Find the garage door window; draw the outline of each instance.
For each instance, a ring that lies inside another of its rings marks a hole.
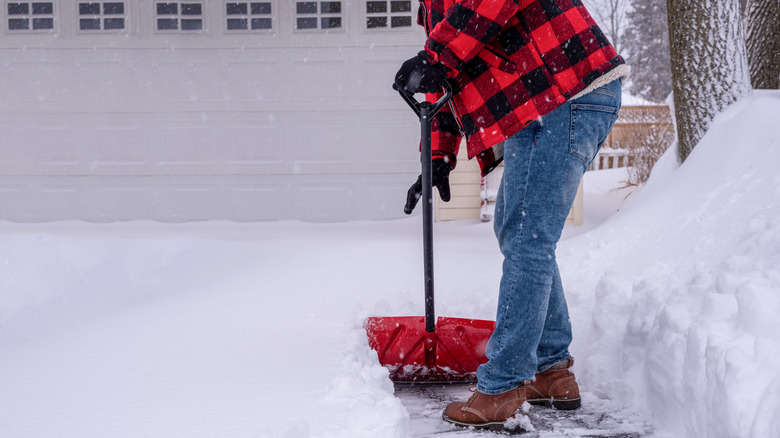
[[[296,30],[312,31],[317,30],[341,30],[343,27],[343,10],[341,1],[298,1],[295,3],[296,21]]]
[[[230,32],[271,32],[273,29],[273,15],[275,8],[271,1],[251,2],[241,2],[229,1],[225,3],[226,30]]]
[[[412,28],[412,2],[409,0],[401,0],[379,1],[369,0],[365,2],[366,6],[366,29],[381,29]]]
[[[202,2],[156,2],[156,30],[166,32],[198,32],[204,30],[204,6]]]
[[[125,2],[108,1],[106,2],[78,2],[78,8],[79,22],[78,20],[79,31],[92,33],[101,31],[106,32],[123,32],[126,27],[126,7]]]
[[[50,33],[54,31],[54,20],[55,18],[53,2],[27,2],[11,1],[6,4],[7,20],[7,30],[12,33],[17,32],[31,32]]]

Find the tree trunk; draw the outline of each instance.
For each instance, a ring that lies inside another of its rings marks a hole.
[[[672,77],[680,156],[681,161],[685,160],[707,130],[713,118],[726,107],[752,92],[749,76],[739,0],[667,0],[669,27]]]
[[[757,89],[775,89],[780,88],[780,0],[749,0],[745,9],[746,43],[752,86]]]

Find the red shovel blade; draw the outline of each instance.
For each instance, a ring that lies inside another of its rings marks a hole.
[[[434,333],[426,332],[424,317],[420,316],[408,317],[375,317],[367,318],[364,325],[368,334],[369,346],[377,352],[381,364],[389,369],[391,380],[397,382],[422,383],[431,382],[476,382],[476,370],[479,365],[486,362],[485,349],[489,338],[495,328],[495,321],[438,317]]]

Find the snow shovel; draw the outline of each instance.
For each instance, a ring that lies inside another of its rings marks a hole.
[[[368,335],[369,346],[377,352],[381,364],[390,370],[390,380],[400,383],[441,383],[476,382],[476,371],[478,366],[487,361],[485,350],[487,342],[495,327],[494,321],[441,317],[436,319],[434,311],[433,256],[433,204],[431,126],[433,117],[452,97],[451,87],[447,83],[444,96],[435,103],[419,102],[412,96],[399,92],[404,99],[419,117],[421,124],[422,199],[424,267],[425,316],[373,317],[367,318],[364,325]]]

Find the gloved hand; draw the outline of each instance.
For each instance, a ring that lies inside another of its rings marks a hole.
[[[418,55],[404,62],[396,74],[393,88],[397,91],[401,91],[411,95],[417,93],[434,93],[440,91],[447,76],[448,69],[439,63],[431,63],[430,57],[426,51],[420,51]]]
[[[450,202],[451,196],[449,182],[449,175],[452,168],[449,162],[442,158],[434,158],[432,161],[432,173],[433,185],[438,189],[441,199],[445,202]],[[420,175],[415,183],[409,189],[407,195],[407,200],[404,209],[405,214],[411,214],[417,204],[419,199],[422,195],[422,175]]]

